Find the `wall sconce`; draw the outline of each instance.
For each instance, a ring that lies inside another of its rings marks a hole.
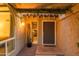
[[[2,22],[0,22],[0,28],[3,28],[4,23]]]
[[[21,24],[23,27],[25,25],[23,21]]]
[[[22,27],[26,24],[24,22],[20,22],[20,27]]]

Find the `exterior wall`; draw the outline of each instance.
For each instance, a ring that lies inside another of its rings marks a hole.
[[[79,43],[79,16],[78,18],[79,14],[79,13],[74,13],[68,17],[65,18],[57,22],[57,38],[58,42],[57,40],[57,46],[61,49],[62,49],[66,56],[67,55],[78,55],[79,54],[78,51],[79,48],[77,47],[77,43]]]
[[[23,49],[25,42],[25,30],[24,26],[21,26],[21,22],[23,19],[19,17],[15,17],[15,51],[10,55],[14,56],[12,55],[17,55],[21,50],[22,49]]]

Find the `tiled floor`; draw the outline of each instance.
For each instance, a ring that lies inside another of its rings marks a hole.
[[[17,56],[35,56],[36,48],[38,46],[34,45],[32,47],[28,48],[27,46],[22,49],[18,54]]]
[[[45,47],[41,45],[36,46],[38,45],[34,45],[30,48],[24,47],[24,49],[16,56],[63,56],[64,54],[61,50],[55,47]]]
[[[37,46],[36,53],[37,56],[63,56],[64,54],[59,48],[53,47],[40,46]]]

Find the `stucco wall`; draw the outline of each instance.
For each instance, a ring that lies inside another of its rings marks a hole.
[[[15,51],[10,55],[14,56],[12,55],[17,55],[21,50],[21,48],[22,50],[25,44],[25,27],[24,29],[25,25],[22,25],[21,27],[21,22],[23,19],[24,18],[16,17],[15,18]]]
[[[74,13],[70,15],[70,16],[63,19],[57,22],[57,38],[58,42],[57,40],[57,46],[64,51],[65,55],[77,55],[78,53],[78,51],[79,47],[78,49],[77,44],[79,41],[79,13]]]

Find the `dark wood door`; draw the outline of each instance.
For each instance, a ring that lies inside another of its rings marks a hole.
[[[43,44],[55,44],[55,22],[43,22]]]

